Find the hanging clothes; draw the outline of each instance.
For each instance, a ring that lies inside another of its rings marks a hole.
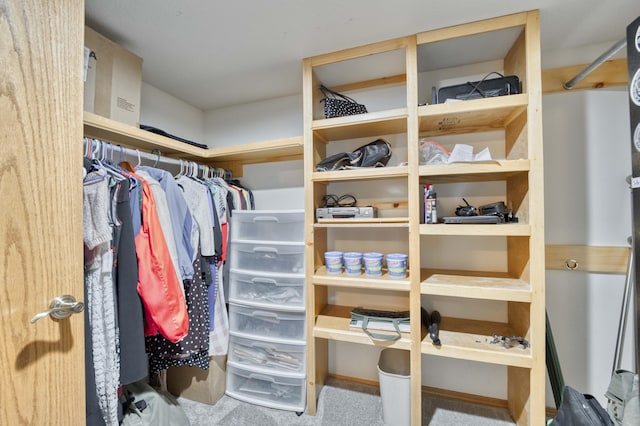
[[[209,367],[209,318],[207,304],[207,287],[204,281],[202,272],[203,264],[202,258],[199,254],[193,264],[194,273],[192,279],[184,281],[186,303],[190,320],[189,334],[179,342],[173,343],[159,335],[146,337],[146,343],[151,375],[170,367],[187,365],[197,367],[207,371]]]
[[[110,196],[108,176],[103,169],[87,173],[83,187],[83,223],[85,271],[84,275],[86,294],[85,300],[86,310],[85,318],[90,332],[90,341],[94,390],[103,420],[106,425],[118,425],[118,398],[119,376],[118,335],[116,329],[116,316],[115,293],[112,274],[113,266],[113,253],[112,249],[113,223],[110,217]]]

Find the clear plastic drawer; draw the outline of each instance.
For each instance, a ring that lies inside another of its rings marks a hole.
[[[229,317],[229,326],[231,332],[240,333],[246,337],[258,336],[259,337],[273,339],[282,339],[301,342],[305,340],[305,313],[302,311],[298,312],[292,311],[270,310],[238,305],[230,302]]]
[[[229,301],[256,306],[263,306],[268,308],[277,307],[297,308],[304,309],[305,303],[305,275],[299,275],[255,272],[251,271],[230,270]]]
[[[304,210],[284,210],[280,211],[270,210],[234,210],[231,219],[231,240],[255,240],[283,242],[300,242],[304,241]]]
[[[305,343],[293,344],[281,341],[242,337],[232,333],[230,337],[228,356],[229,361],[240,365],[249,367],[254,366],[264,368],[272,371],[277,374],[284,373],[292,373],[305,374],[305,360],[306,347]]]
[[[305,408],[306,388],[305,375],[287,375],[273,374],[261,369],[251,368],[245,368],[229,361],[227,367],[227,384],[226,391],[227,395],[243,401],[272,408],[299,412],[303,412]]]
[[[230,265],[232,269],[268,272],[300,274],[304,274],[304,243],[276,243],[261,241],[231,241],[231,252]]]

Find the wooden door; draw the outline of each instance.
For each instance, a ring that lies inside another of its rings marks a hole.
[[[34,324],[29,323],[35,314],[48,309],[51,299],[66,293],[83,300],[82,203],[82,64],[84,5],[82,0],[0,0],[0,357],[0,425],[80,425],[85,423],[83,332],[83,314],[56,321],[47,316]]]

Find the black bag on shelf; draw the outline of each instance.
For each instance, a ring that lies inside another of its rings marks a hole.
[[[520,82],[518,76],[505,76],[497,72],[491,72],[485,76],[482,80],[473,82],[468,82],[461,84],[440,88],[437,92],[436,99],[431,101],[435,104],[438,103],[444,103],[447,99],[460,100],[467,100],[509,95],[521,93]],[[493,74],[500,76],[492,79],[487,78]]]
[[[381,167],[386,166],[391,156],[391,148],[388,142],[382,139],[378,139],[374,141],[362,146],[351,152],[343,152],[332,155],[319,162],[316,166],[316,171],[326,171],[341,170],[349,168],[370,167]]]
[[[323,85],[320,85],[320,89],[325,97],[320,101],[324,103],[324,112],[325,118],[330,118],[367,113],[368,112],[365,106],[356,102],[356,101],[349,97],[329,89]]]

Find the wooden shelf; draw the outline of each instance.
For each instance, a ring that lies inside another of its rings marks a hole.
[[[88,112],[84,112],[84,135],[90,137],[125,146],[150,151],[156,149],[160,149],[163,155],[170,156],[178,156],[184,159],[196,161],[207,157],[207,150],[147,131]]]
[[[422,106],[418,108],[420,134],[424,136],[431,136],[482,132],[503,129],[518,116],[526,111],[528,103],[528,94],[523,94],[512,95],[440,104]]]
[[[326,141],[370,137],[378,137],[382,135],[403,133],[407,132],[407,108],[400,108],[391,110],[348,116],[327,119],[313,120],[311,126],[314,134],[322,138]]]
[[[429,336],[422,339],[421,350],[423,354],[440,356],[489,363],[527,368],[531,368],[533,362],[530,348],[525,349],[515,348],[505,348],[499,344],[491,344],[494,335],[507,336],[515,336],[515,332],[508,324],[496,322],[470,320],[447,317],[443,317],[440,324],[439,335],[442,344],[438,347],[434,346]]]
[[[465,236],[530,236],[531,228],[528,224],[512,224],[507,224],[420,224],[420,235]]]
[[[312,181],[317,182],[345,181],[354,180],[385,179],[392,178],[408,178],[408,166],[394,166],[392,167],[386,167],[364,168],[312,173]]]
[[[391,341],[373,340],[360,329],[350,327],[350,313],[353,307],[329,305],[317,316],[313,330],[313,337],[359,344],[390,347],[407,350],[410,349],[411,338],[409,333],[401,333],[402,337],[395,341]]]
[[[409,224],[409,218],[405,217],[392,217],[388,218],[379,218],[357,219],[342,218],[336,219],[324,219],[326,218],[317,219],[317,223],[314,224],[314,228],[336,228],[347,227],[351,228],[355,227],[374,228],[408,228]]]
[[[529,160],[498,160],[494,162],[464,163],[457,163],[437,165],[423,165],[419,166],[419,175],[422,177],[428,177],[431,183],[475,182],[479,182],[505,180],[513,176],[525,174],[529,172],[530,164]]]
[[[300,136],[219,148],[204,149],[187,144],[94,114],[84,112],[84,135],[129,147],[150,151],[158,148],[164,156],[176,157],[203,163],[213,162],[236,162],[244,164],[253,164],[277,161],[300,160],[303,156],[303,138]]]
[[[424,269],[421,273],[421,294],[480,299],[510,301],[531,303],[532,298],[531,287],[529,283],[523,280],[509,277],[504,273],[488,273],[469,271],[446,271],[449,273],[437,273]]]
[[[362,288],[372,290],[380,290],[401,291],[408,292],[410,288],[409,274],[405,279],[400,279],[390,278],[385,271],[381,277],[368,277],[363,273],[359,276],[349,276],[343,272],[339,275],[333,275],[327,274],[325,266],[321,266],[313,276],[313,285],[354,288]]]

